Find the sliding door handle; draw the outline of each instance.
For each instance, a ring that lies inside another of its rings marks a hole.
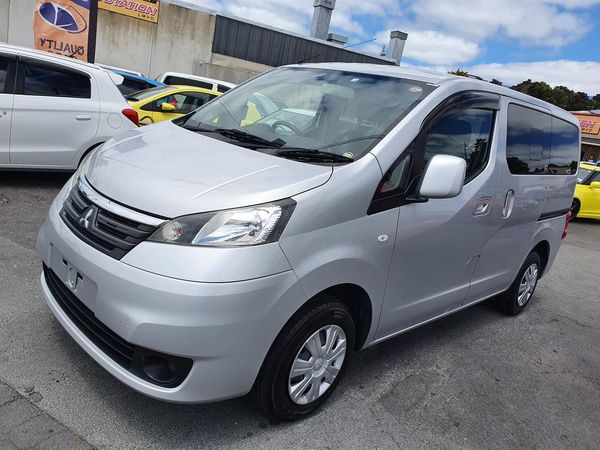
[[[505,198],[504,205],[502,211],[502,217],[506,219],[506,218],[510,217],[511,214],[513,210],[515,198],[515,195],[514,190],[511,189],[507,191]]]

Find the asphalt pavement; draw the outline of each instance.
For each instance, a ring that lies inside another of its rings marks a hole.
[[[146,398],[116,381],[81,350],[55,320],[43,301],[39,287],[41,263],[35,251],[35,239],[50,202],[69,176],[62,174],[0,172],[0,448],[72,448],[89,446],[100,448],[411,448],[530,448],[551,449],[598,448],[600,433],[600,221],[575,221],[551,272],[541,280],[529,308],[519,317],[505,317],[489,301],[408,333],[360,353],[337,390],[324,407],[312,417],[293,423],[269,423],[247,398],[206,405],[173,405]]]

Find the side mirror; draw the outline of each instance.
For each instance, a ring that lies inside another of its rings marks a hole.
[[[466,171],[466,161],[459,157],[447,155],[434,155],[427,166],[418,190],[420,196],[428,198],[451,198],[455,197],[461,193],[464,182]]]
[[[177,109],[176,108],[173,104],[166,102],[165,102],[161,104],[161,110],[164,112],[173,112]]]
[[[600,189],[600,181],[594,181],[590,184],[590,188],[593,189]]]

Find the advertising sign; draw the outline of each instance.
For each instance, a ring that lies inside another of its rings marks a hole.
[[[576,115],[580,122],[581,131],[583,134],[587,134],[596,135],[600,134],[600,116],[582,115]]]
[[[99,0],[99,8],[154,23],[158,23],[160,4],[159,0]]]
[[[33,18],[34,48],[85,61],[93,61],[95,41],[95,0],[35,0]]]

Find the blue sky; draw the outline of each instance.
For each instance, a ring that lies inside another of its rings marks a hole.
[[[546,81],[553,85],[561,84],[592,95],[600,93],[600,0],[337,0],[332,19],[331,31],[348,36],[350,44],[372,39],[377,40],[355,47],[359,51],[378,53],[383,45],[387,46],[390,30],[398,29],[409,33],[402,64],[446,71],[460,67],[487,79],[496,78],[510,85],[529,78]],[[308,34],[313,10],[311,0],[168,0],[180,3],[185,2],[224,12],[299,33]]]

